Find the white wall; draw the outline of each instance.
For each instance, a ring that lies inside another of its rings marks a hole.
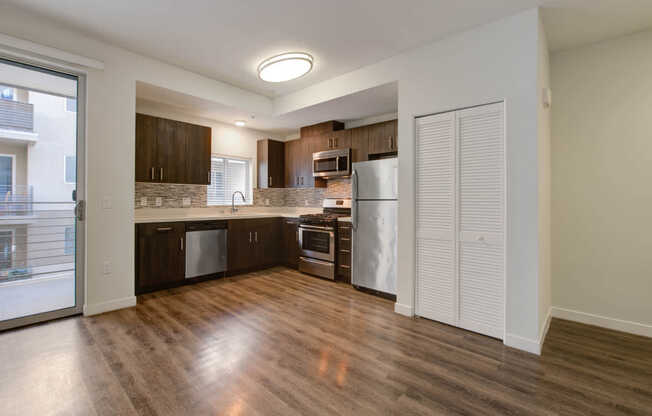
[[[587,318],[589,322],[605,325],[616,322],[616,328],[652,335],[652,220],[652,53],[652,31],[553,54],[551,58],[552,85],[554,92],[552,112],[552,236],[553,306],[570,310],[565,316],[575,319]]]
[[[104,62],[104,70],[87,69],[87,162],[86,283],[86,310],[91,313],[134,304],[134,184],[136,81],[141,81],[237,108],[256,114],[270,114],[272,110],[271,99],[181,69],[95,40],[32,14],[21,11],[6,4],[0,4],[0,31],[5,34],[96,59]],[[112,274],[103,275],[103,261],[112,262]],[[111,208],[103,209],[103,198],[111,200]]]
[[[538,260],[539,278],[539,296],[538,300],[539,328],[539,338],[542,342],[548,327],[551,304],[551,152],[551,141],[550,137],[551,121],[551,109],[544,107],[544,89],[550,88],[550,72],[548,47],[545,30],[543,23],[539,19],[538,30],[538,67],[537,76],[538,102],[537,106],[538,110],[537,124],[538,128],[538,216],[539,238],[539,256]]]
[[[508,171],[508,240],[506,342],[536,351],[539,336],[538,283],[539,268],[538,161],[537,77],[539,12],[533,9],[402,54],[275,100],[274,111],[278,114],[398,80],[399,90],[399,178],[400,186],[398,239],[399,247],[397,311],[408,315],[413,313],[415,264],[415,174],[414,117],[418,116],[504,100],[506,104],[506,124]]]
[[[184,112],[169,105],[154,102],[147,100],[137,99],[136,106],[136,111],[145,114],[211,127],[212,131],[212,153],[228,156],[235,156],[250,159],[252,169],[253,187],[255,188],[257,184],[257,178],[255,174],[255,164],[257,153],[257,141],[261,139],[270,138],[278,140],[284,140],[278,135],[224,123],[218,121],[189,115]]]

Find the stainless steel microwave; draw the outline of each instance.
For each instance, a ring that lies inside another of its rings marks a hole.
[[[351,149],[347,148],[313,153],[313,176],[327,178],[333,177],[350,176],[351,174]]]

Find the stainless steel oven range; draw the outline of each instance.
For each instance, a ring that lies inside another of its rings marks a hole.
[[[323,205],[324,209],[322,214],[312,214],[300,216],[299,233],[299,244],[300,248],[299,271],[328,279],[335,280],[336,268],[336,237],[338,217],[351,216],[351,199],[325,199]]]

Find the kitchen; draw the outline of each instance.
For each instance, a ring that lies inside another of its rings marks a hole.
[[[254,165],[243,170],[229,169],[229,165],[238,166],[243,162],[233,158],[225,160],[211,153],[213,137],[210,127],[138,113],[136,117],[136,265],[135,288],[139,294],[226,276],[231,276],[282,265],[307,275],[352,285],[359,289],[396,300],[396,245],[398,124],[395,118],[346,129],[343,122],[333,120],[299,128],[299,138],[285,141],[263,138],[256,140],[256,159]],[[255,171],[257,187],[249,190],[251,179],[234,180],[235,175]],[[222,186],[227,177],[231,185]]]

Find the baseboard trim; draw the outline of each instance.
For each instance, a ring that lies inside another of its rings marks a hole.
[[[542,350],[545,340],[549,330],[552,318],[552,307],[550,307],[547,314],[546,319],[542,328],[541,329],[539,336],[539,347],[540,351]]]
[[[556,318],[597,326],[609,329],[628,333],[652,338],[652,326],[640,323],[602,316],[574,310],[557,307],[552,307],[552,316]]]
[[[541,345],[539,341],[527,338],[512,334],[506,334],[503,343],[507,346],[534,354],[539,355],[541,354]]]
[[[83,312],[84,316],[90,316],[121,309],[136,306],[137,302],[136,296],[128,297],[95,304],[85,304],[83,308]]]
[[[396,302],[395,305],[394,309],[395,313],[410,317],[414,317],[414,311],[412,306],[407,305]]]

